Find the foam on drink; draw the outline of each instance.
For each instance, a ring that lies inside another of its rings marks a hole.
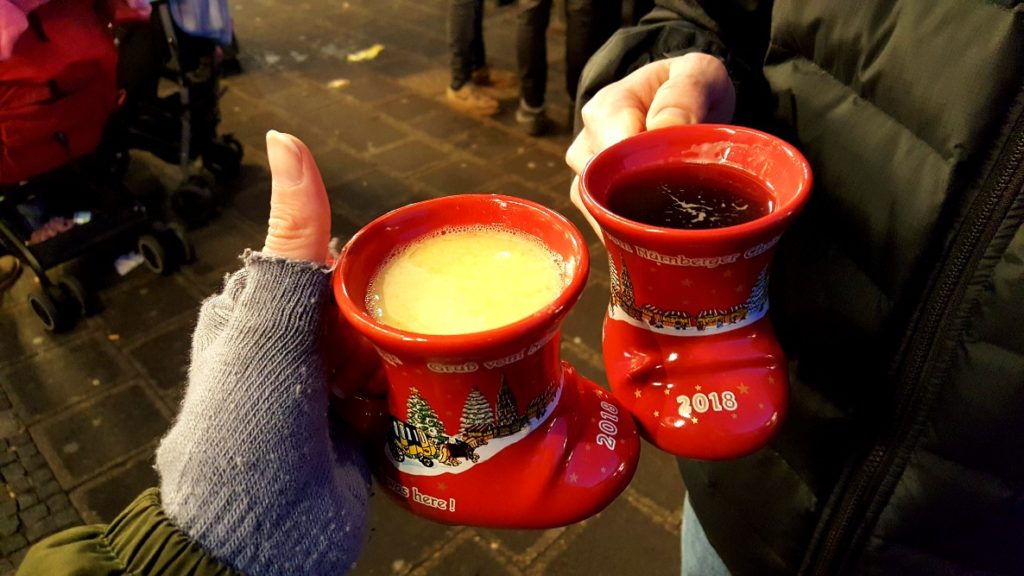
[[[526,317],[552,302],[565,287],[568,279],[564,261],[535,237],[505,228],[504,227],[447,228],[400,248],[380,267],[367,291],[366,308],[380,322],[399,329],[422,334],[443,335],[473,333],[508,325]]]

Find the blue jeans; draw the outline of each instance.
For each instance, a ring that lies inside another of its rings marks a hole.
[[[715,550],[710,544],[702,527],[693,510],[687,494],[684,504],[681,533],[682,559],[681,576],[730,576],[730,573]]]

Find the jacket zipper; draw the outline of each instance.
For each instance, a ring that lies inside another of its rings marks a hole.
[[[860,467],[860,472],[852,478],[819,549],[818,560],[812,563],[809,574],[824,576],[839,573],[859,523],[870,504],[870,497],[879,487],[904,443],[911,439],[910,428],[917,399],[923,394],[922,385],[928,361],[936,352],[938,336],[947,330],[947,314],[956,308],[949,305],[964,292],[988,241],[1001,225],[1014,196],[1006,190],[1024,176],[1021,169],[1024,164],[1024,115],[1018,114],[1008,145],[1009,154],[1001,174],[993,187],[970,207],[966,223],[937,282],[925,313],[915,330],[917,334],[911,342],[901,381],[913,383],[901,388],[896,405],[896,427],[890,435],[876,442]]]

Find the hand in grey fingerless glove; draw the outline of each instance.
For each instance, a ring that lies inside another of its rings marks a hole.
[[[246,253],[244,268],[228,278],[223,293],[204,302],[194,337],[188,387],[178,418],[156,452],[164,509],[176,525],[225,565],[252,576],[287,574],[342,574],[353,564],[361,547],[369,483],[363,461],[354,447],[340,438],[330,438],[327,416],[328,402],[323,365],[317,339],[328,295],[330,274],[321,266]]]

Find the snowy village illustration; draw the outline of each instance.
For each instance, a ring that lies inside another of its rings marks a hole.
[[[462,409],[459,432],[451,437],[445,433],[445,426],[435,410],[416,388],[411,388],[407,403],[408,422],[393,417],[387,448],[388,457],[403,472],[418,475],[437,475],[443,473],[458,473],[488,459],[499,451],[526,436],[549,416],[557,402],[561,391],[561,381],[552,381],[542,393],[530,400],[524,412],[520,413],[516,399],[506,378],[502,375],[495,409],[478,388],[474,387],[467,396]]]
[[[703,309],[693,315],[684,310],[666,310],[649,303],[638,306],[634,299],[634,291],[632,281],[625,263],[621,267],[621,273],[617,271],[613,260],[609,257],[611,296],[609,312],[613,319],[625,320],[634,325],[663,333],[680,333],[679,335],[701,335],[711,332],[726,331],[750,324],[764,316],[768,309],[768,274],[767,267],[761,271],[746,302],[724,309]]]

